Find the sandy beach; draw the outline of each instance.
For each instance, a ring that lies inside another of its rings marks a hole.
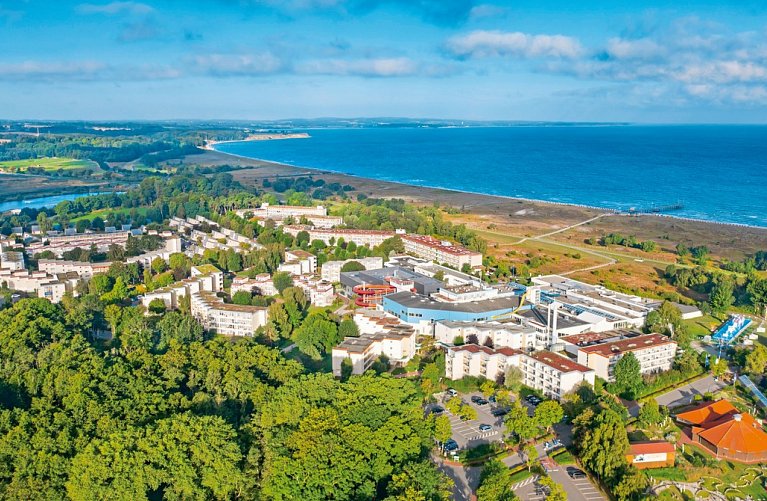
[[[241,140],[219,141],[207,141],[203,147],[203,149],[211,151],[216,151],[215,146],[220,144],[241,142],[258,141],[283,140],[292,139],[303,139],[311,137],[308,133],[267,133],[263,134],[253,134]]]
[[[461,209],[462,214],[452,219],[477,229],[522,237],[536,236],[567,227],[611,211],[603,209],[565,204],[520,199],[417,186],[394,182],[377,180],[247,158],[209,150],[204,154],[186,158],[186,162],[204,165],[227,164],[250,168],[231,172],[236,179],[246,185],[261,185],[264,178],[289,177],[308,175],[322,178],[329,182],[337,182],[354,186],[357,192],[372,197],[400,198],[416,204],[430,204],[438,203]],[[707,245],[713,254],[730,259],[741,259],[744,255],[767,249],[767,228],[718,223],[659,215],[623,216],[612,215],[602,218],[551,238],[582,246],[586,239],[613,232],[636,236],[640,240],[651,239],[667,250],[672,250],[680,241],[686,245]]]

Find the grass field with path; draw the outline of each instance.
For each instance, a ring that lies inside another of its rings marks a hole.
[[[0,162],[0,170],[21,173],[26,172],[30,167],[37,168],[41,168],[47,171],[66,170],[85,169],[89,169],[93,170],[98,169],[98,164],[90,160],[84,160],[67,158],[51,157],[34,159],[16,160]]]

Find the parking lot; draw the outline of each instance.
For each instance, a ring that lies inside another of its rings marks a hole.
[[[547,467],[548,474],[553,481],[563,486],[567,495],[568,501],[592,501],[605,500],[605,497],[587,477],[572,479],[568,472],[569,467],[554,464]],[[517,485],[514,490],[515,494],[522,500],[529,501],[541,501],[546,498],[546,494],[537,481],[530,480]]]
[[[463,421],[458,417],[446,411],[444,412],[450,420],[453,432],[453,440],[455,440],[461,450],[474,447],[484,443],[488,443],[502,440],[504,429],[503,416],[493,416],[492,411],[498,408],[496,404],[492,403],[481,405],[471,401],[471,396],[480,395],[478,392],[470,394],[460,395],[465,404],[469,405],[477,411],[477,419],[473,420]],[[441,400],[440,404],[442,407],[451,398],[446,394],[441,396]],[[488,431],[480,431],[479,427],[483,424],[491,425],[492,429]]]

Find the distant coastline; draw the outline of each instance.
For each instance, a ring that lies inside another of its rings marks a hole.
[[[240,140],[212,141],[207,141],[203,147],[203,149],[213,151],[220,151],[215,149],[216,145],[227,143],[237,143],[244,142],[263,141],[297,139],[303,139],[312,137],[307,133],[303,132],[301,133],[262,133],[250,135],[244,139]]]

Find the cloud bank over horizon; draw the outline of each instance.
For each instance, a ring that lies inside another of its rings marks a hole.
[[[605,4],[589,10],[554,1],[547,9],[531,2],[481,2],[470,0],[253,0],[69,2],[0,2],[0,48],[5,55],[0,65],[0,103],[7,117],[76,118],[118,118],[130,109],[130,118],[277,118],[289,116],[349,115],[360,116],[392,115],[487,119],[707,122],[761,122],[767,107],[767,15],[757,2],[738,13],[724,2],[696,11],[682,11],[671,2]]]

